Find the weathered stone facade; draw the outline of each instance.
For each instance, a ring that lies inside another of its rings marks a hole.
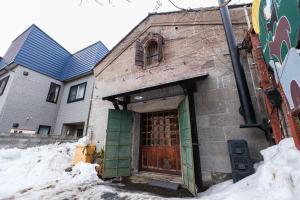
[[[113,107],[111,102],[102,100],[103,97],[109,96],[168,83],[201,76],[209,73],[208,79],[197,81],[197,90],[194,94],[197,126],[203,179],[208,185],[230,176],[231,170],[226,140],[231,139],[247,139],[252,156],[256,161],[260,159],[259,150],[268,145],[262,132],[256,129],[240,129],[239,125],[244,122],[238,111],[240,105],[234,79],[232,67],[222,23],[218,10],[209,11],[175,12],[150,15],[134,29],[98,64],[94,71],[96,78],[88,133],[99,146],[105,146],[108,109]],[[177,108],[179,102],[177,99],[184,94],[181,88],[172,87],[141,94],[147,97],[139,102],[132,100],[128,107],[137,113]],[[135,42],[146,37],[148,33],[160,33],[164,38],[165,42],[163,48],[163,59],[158,66],[144,69],[135,65]],[[235,33],[240,43],[242,40],[247,26],[242,8],[235,8],[230,10]],[[133,137],[133,153],[132,168],[138,172],[139,139]],[[134,123],[133,135],[138,135],[138,123]],[[254,94],[252,83],[249,76],[251,94]],[[242,59],[248,68],[247,59]],[[246,69],[248,77],[250,71]],[[139,119],[138,114],[134,119]]]

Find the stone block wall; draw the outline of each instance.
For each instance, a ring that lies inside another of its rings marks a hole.
[[[113,107],[110,102],[101,100],[104,97],[159,85],[185,79],[193,78],[205,74],[209,74],[208,78],[197,82],[197,91],[195,95],[195,107],[203,180],[209,185],[230,177],[231,169],[227,145],[227,139],[246,139],[249,144],[251,155],[254,160],[261,160],[259,151],[268,146],[262,131],[257,129],[240,129],[239,125],[243,123],[243,119],[238,112],[240,105],[225,35],[218,10],[214,11],[182,12],[153,15],[146,19],[127,36],[121,42],[95,69],[96,80],[89,127],[93,140],[101,146],[105,145],[107,118],[108,109]],[[135,48],[135,41],[143,39],[150,32],[160,33],[165,38],[165,44],[163,48],[163,60],[158,66],[147,69],[136,66],[134,62]],[[233,23],[234,31],[238,42],[242,42],[247,27],[243,13],[243,7],[230,10]],[[247,60],[246,55],[243,55],[242,60],[245,70],[256,113],[260,116],[262,112],[258,110],[258,106]]]

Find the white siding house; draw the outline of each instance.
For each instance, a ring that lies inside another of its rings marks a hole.
[[[0,57],[0,133],[27,133],[45,135],[57,135],[81,137],[85,134],[86,126],[90,109],[90,104],[94,83],[93,68],[107,54],[108,50],[100,41],[91,45],[73,54],[70,53],[44,32],[36,26],[32,25],[13,41],[3,58]]]

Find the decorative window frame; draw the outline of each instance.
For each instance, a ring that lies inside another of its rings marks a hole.
[[[163,56],[163,52],[164,38],[158,33],[154,33],[150,32],[145,38],[140,41],[139,39],[136,43],[135,61],[135,65],[140,66],[144,69],[152,68],[153,67],[157,66],[161,63]],[[158,53],[158,57],[157,62],[153,63],[149,65],[147,63],[147,49],[150,43],[154,42],[153,41],[157,43]]]

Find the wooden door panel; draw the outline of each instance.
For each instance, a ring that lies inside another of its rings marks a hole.
[[[180,174],[181,169],[180,158],[180,150],[179,148],[169,147],[143,147],[142,152],[142,170],[144,170],[167,172],[171,171],[172,174]]]
[[[131,140],[132,134],[131,136],[132,121],[133,123],[132,116],[132,112],[123,110],[114,110],[110,109],[109,112],[108,117],[106,141],[105,149],[104,162],[104,170],[103,177],[106,178],[118,177],[125,176],[129,176],[131,172]]]
[[[168,111],[142,114],[141,121],[141,169],[144,170],[175,174],[181,174],[180,146],[179,137],[178,114],[176,110]]]
[[[181,154],[182,168],[183,168],[182,172],[183,180],[184,184],[191,193],[195,196],[197,196],[197,191],[195,183],[194,165],[193,154],[193,149],[191,135],[190,115],[189,112],[189,104],[188,97],[184,97],[186,98],[180,103],[178,110],[179,110],[179,122],[180,138]]]

